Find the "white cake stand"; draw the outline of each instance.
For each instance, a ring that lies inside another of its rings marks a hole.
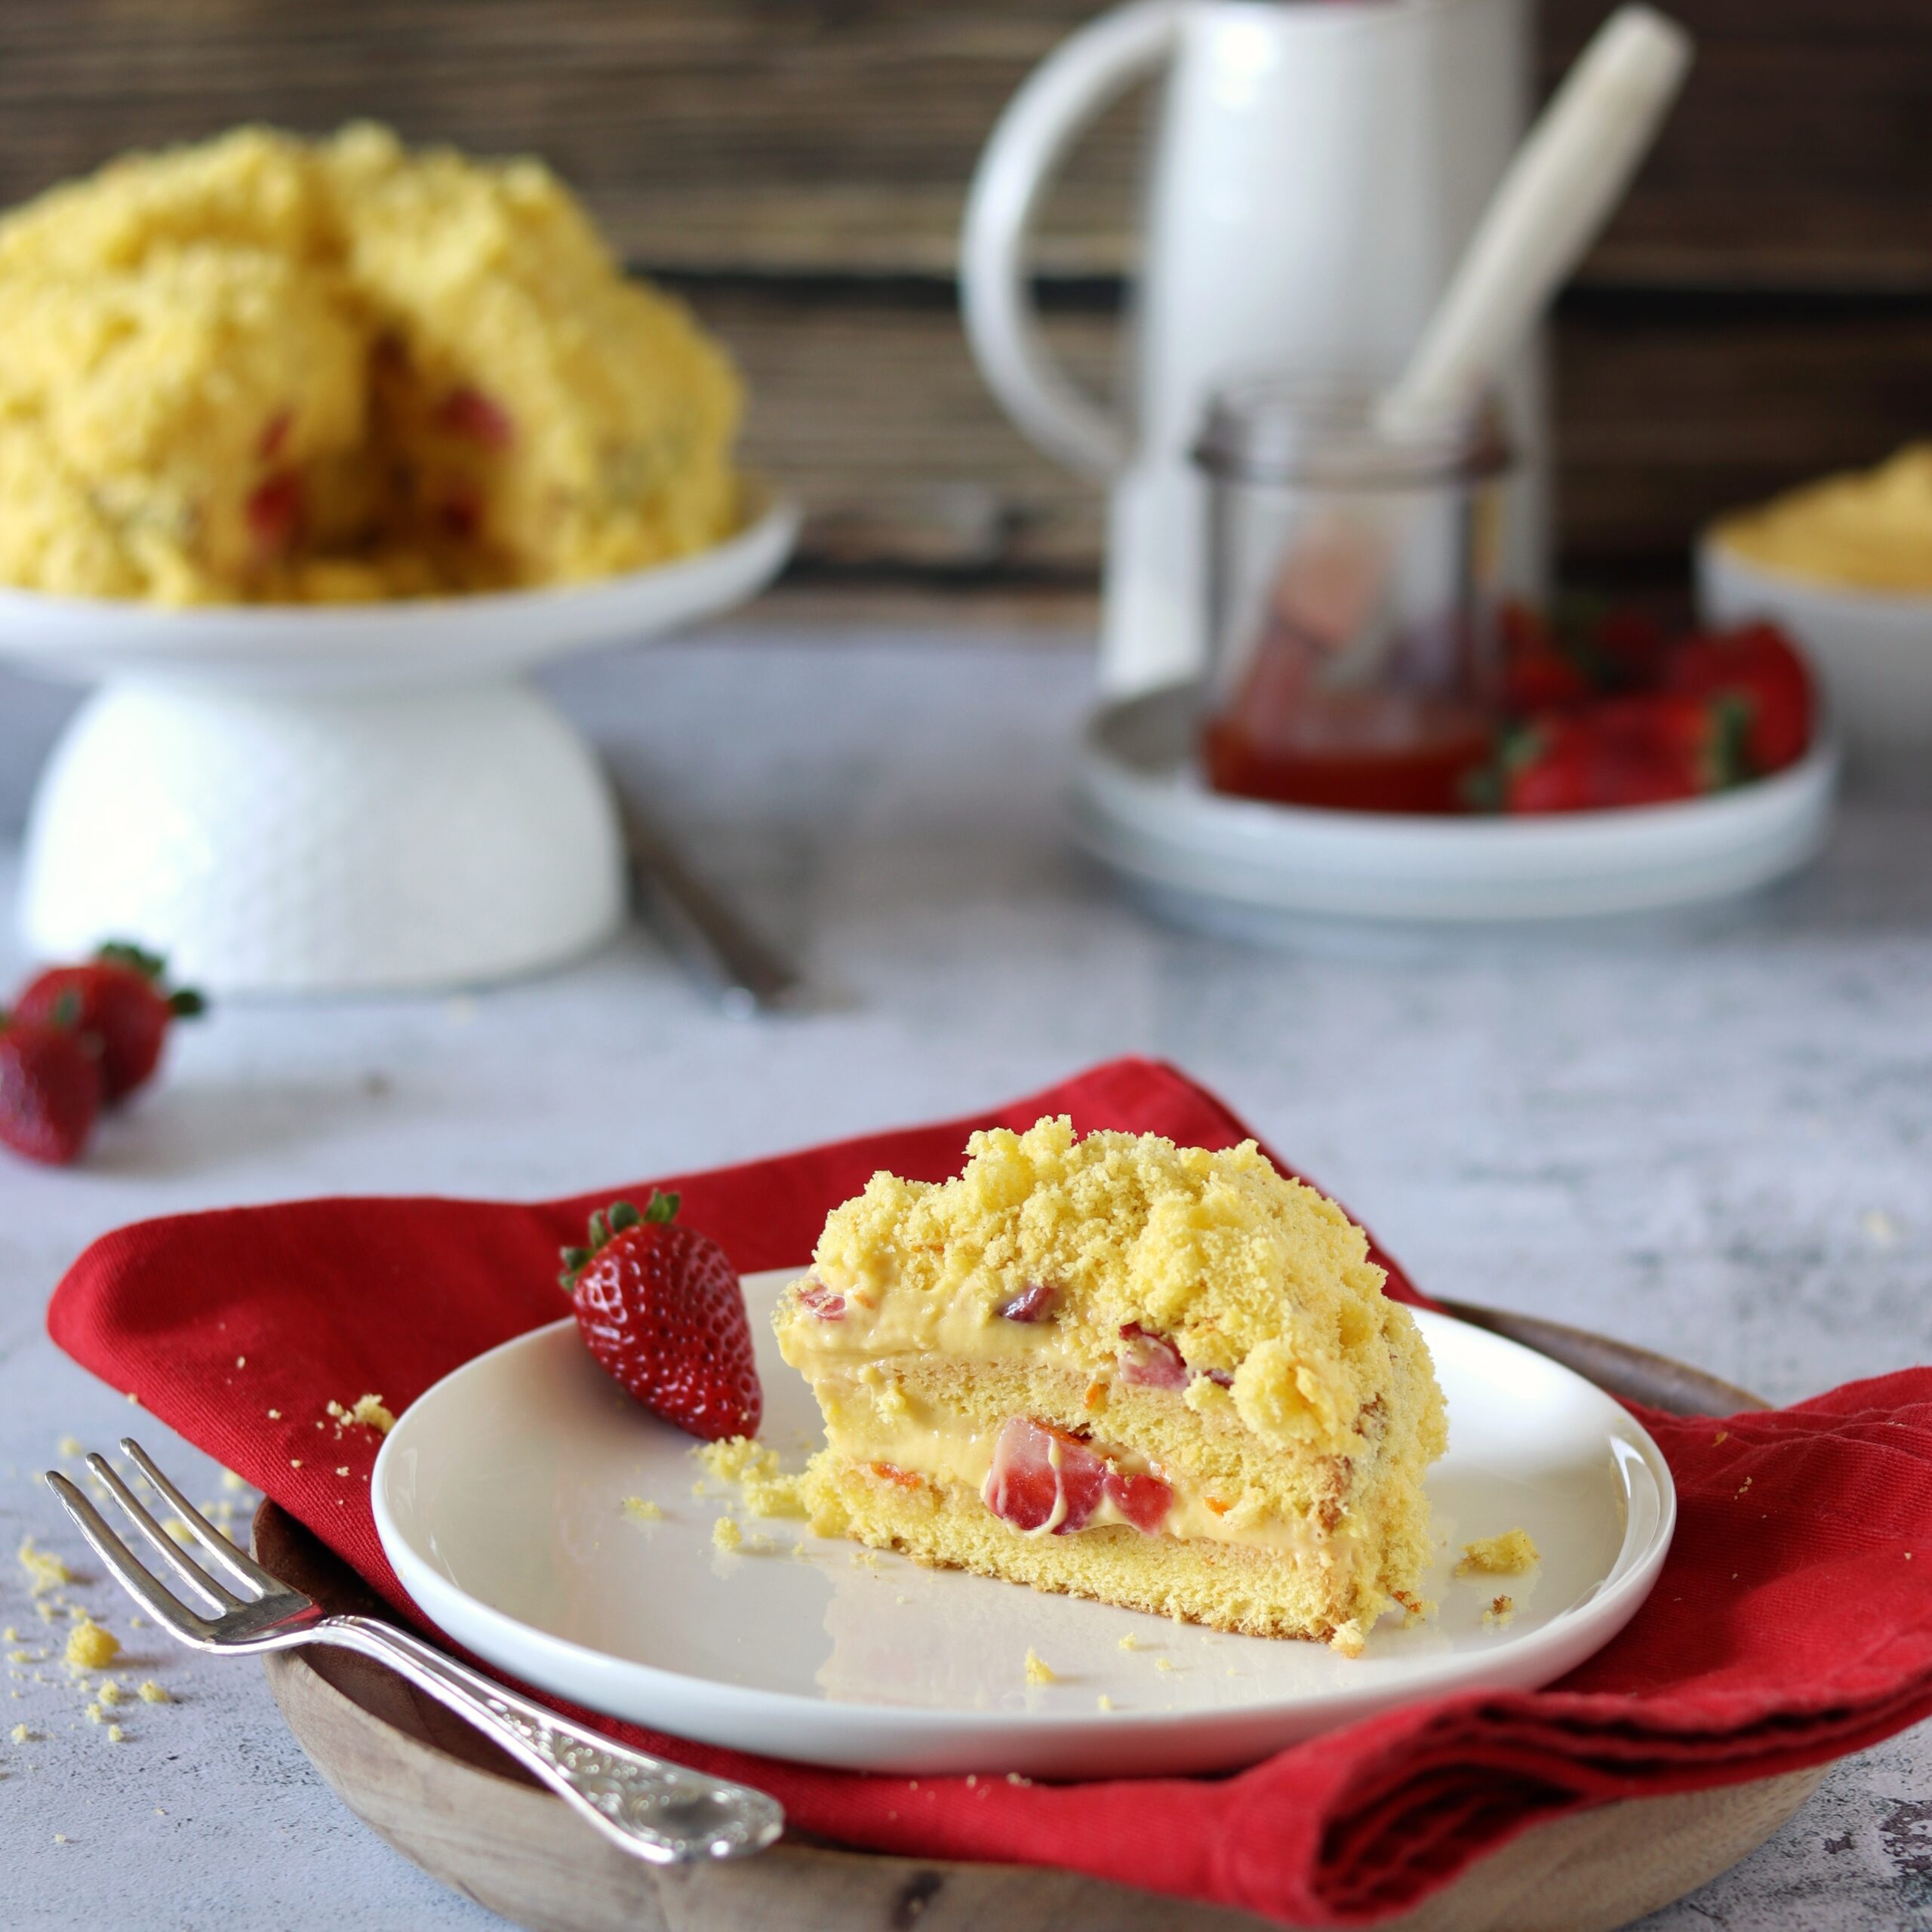
[[[676,564],[580,586],[355,607],[218,607],[180,611],[0,590],[0,654],[48,677],[100,686],[68,725],[38,782],[27,832],[20,916],[26,945],[41,958],[77,957],[108,938],[126,938],[167,955],[177,977],[220,993],[316,993],[468,985],[531,972],[582,953],[607,938],[623,915],[623,855],[614,800],[592,749],[521,673],[570,651],[651,639],[746,600],[782,567],[797,533],[796,506],[778,501],[734,540]]]

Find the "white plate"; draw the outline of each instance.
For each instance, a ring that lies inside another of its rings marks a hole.
[[[1709,798],[1668,804],[1535,817],[1432,817],[1305,808],[1229,796],[1208,789],[1195,770],[1193,743],[1198,699],[1191,687],[1171,687],[1103,708],[1089,723],[1074,801],[1076,832],[1090,852],[1183,916],[1272,936],[1270,921],[1291,933],[1296,921],[1390,921],[1438,926],[1557,921],[1658,912],[1743,894],[1791,872],[1816,855],[1828,830],[1838,761],[1823,742],[1798,765],[1768,779]]]
[[[476,681],[601,645],[645,641],[736,605],[761,590],[784,564],[795,538],[801,512],[796,502],[781,498],[761,503],[756,519],[728,540],[672,563],[594,581],[521,591],[337,605],[214,605],[167,609],[131,601],[59,597],[0,587],[0,652],[48,676],[83,684],[128,675],[219,683],[224,689],[294,692],[361,691],[391,686]]]
[[[417,1603],[457,1641],[520,1678],[608,1714],[724,1746],[826,1764],[903,1772],[1014,1772],[1063,1777],[1181,1772],[1241,1765],[1304,1737],[1426,1695],[1547,1684],[1604,1644],[1641,1605],[1665,1558],[1676,1513],[1671,1475],[1654,1441],[1614,1401],[1564,1367],[1487,1332],[1428,1313],[1420,1318],[1448,1401],[1452,1446],[1428,1481],[1444,1550],[1426,1586],[1441,1612],[1413,1629],[1386,1619],[1355,1660],[1312,1643],[1241,1638],[883,1555],[860,1559],[856,1545],[814,1538],[801,1523],[742,1519],[746,1539],[766,1538],[770,1549],[725,1555],[711,1542],[715,1518],[737,1509],[734,1492],[694,1493],[693,1443],[632,1403],[598,1368],[568,1320],[514,1340],[454,1371],[411,1406],[388,1436],[374,1472],[374,1511],[383,1547]],[[798,1458],[819,1438],[817,1409],[803,1381],[779,1359],[768,1317],[790,1271],[746,1281],[767,1407],[764,1439]],[[1521,1525],[1535,1538],[1543,1561],[1531,1577],[1457,1581],[1448,1573],[1456,1545]],[[1481,1611],[1499,1591],[1520,1605],[1506,1629],[1484,1626]],[[1058,1675],[1051,1686],[1028,1686],[1023,1661],[1031,1646]],[[641,1525],[623,1514],[623,1497],[657,1502],[664,1520]]]

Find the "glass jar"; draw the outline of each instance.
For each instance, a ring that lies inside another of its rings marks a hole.
[[[1500,679],[1497,579],[1500,552],[1500,488],[1509,457],[1491,413],[1425,432],[1398,435],[1377,424],[1374,392],[1366,387],[1272,380],[1236,385],[1215,398],[1194,455],[1210,478],[1209,666],[1201,754],[1208,780],[1217,790],[1300,804],[1361,811],[1438,814],[1469,809],[1474,782],[1494,752]]]

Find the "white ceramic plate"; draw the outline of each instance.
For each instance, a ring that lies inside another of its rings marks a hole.
[[[83,684],[127,674],[218,682],[225,688],[295,692],[349,691],[475,679],[528,667],[583,648],[654,638],[743,602],[765,586],[787,559],[801,517],[795,501],[766,500],[753,521],[728,541],[672,563],[588,583],[498,593],[330,606],[250,605],[168,608],[103,599],[68,598],[0,587],[0,652],[46,675]]]
[[[1826,743],[1787,772],[1713,797],[1673,804],[1530,818],[1438,818],[1305,808],[1226,796],[1206,787],[1192,755],[1197,699],[1191,688],[1172,687],[1104,707],[1089,724],[1074,799],[1075,831],[1090,852],[1182,916],[1208,924],[1236,924],[1260,937],[1291,936],[1296,922],[1380,921],[1429,926],[1521,925],[1665,912],[1740,895],[1791,872],[1815,856],[1828,830],[1838,761]]]
[[[456,1640],[506,1671],[593,1709],[715,1744],[820,1764],[905,1772],[1006,1771],[1064,1777],[1200,1770],[1249,1763],[1291,1742],[1425,1695],[1546,1684],[1604,1645],[1643,1603],[1664,1560],[1676,1514],[1671,1475],[1653,1441],[1614,1401],[1569,1371],[1518,1345],[1443,1316],[1421,1315],[1450,1411],[1451,1449],[1429,1479],[1442,1553],[1426,1586],[1441,1612],[1413,1629],[1386,1619],[1355,1660],[1310,1643],[1241,1638],[952,1571],[813,1537],[801,1523],[743,1518],[746,1550],[724,1554],[711,1541],[720,1514],[742,1515],[734,1493],[712,1484],[700,1496],[691,1441],[633,1404],[594,1363],[568,1320],[521,1337],[465,1365],[414,1403],[387,1438],[374,1475],[374,1515],[385,1550],[418,1604]],[[818,1411],[804,1383],[778,1358],[768,1316],[793,1271],[746,1281],[767,1406],[764,1439],[798,1459],[818,1439]],[[1448,1574],[1457,1545],[1521,1525],[1537,1540],[1543,1562],[1528,1577],[1459,1581]],[[1484,1626],[1481,1612],[1499,1590],[1520,1605],[1506,1629]],[[1029,1686],[1023,1661],[1030,1646],[1058,1675],[1052,1685]],[[659,1503],[662,1521],[638,1524],[620,1506],[632,1495]]]

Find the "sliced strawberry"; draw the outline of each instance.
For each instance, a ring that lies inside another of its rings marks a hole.
[[[111,1103],[145,1084],[155,1071],[170,1028],[175,1020],[198,1017],[205,1011],[205,1002],[198,993],[166,986],[165,961],[134,945],[114,942],[103,946],[89,964],[50,969],[35,977],[20,994],[14,1010],[17,1019],[48,1023],[66,1012],[75,1032],[97,1044],[103,1095]]]
[[[0,1020],[0,1143],[33,1161],[51,1165],[69,1165],[85,1150],[101,1105],[102,1085],[97,1050],[73,1027],[70,1011],[57,1020],[39,1021],[15,1015]]]
[[[441,426],[457,435],[491,449],[505,450],[514,441],[514,420],[503,406],[474,386],[462,385],[448,393],[437,412]]]
[[[1037,1323],[1049,1318],[1059,1291],[1051,1284],[1035,1283],[1026,1285],[1000,1308],[998,1313],[1005,1319],[1023,1324]]]
[[[1164,1522],[1173,1502],[1171,1487],[1154,1474],[1122,1472],[1109,1466],[1106,1477],[1106,1493],[1124,1518],[1143,1534],[1157,1534]]]
[[[814,1280],[798,1290],[798,1302],[820,1319],[829,1321],[843,1319],[846,1306],[844,1297]]]
[[[1040,1530],[1053,1521],[1063,1498],[1064,1507],[1053,1533],[1064,1534],[1081,1528],[1090,1520],[1105,1492],[1108,1469],[1105,1461],[1078,1439],[1023,1417],[1008,1420],[995,1441],[992,1463],[983,1492],[984,1500],[994,1513],[1023,1532]]]
[[[1734,703],[1743,713],[1743,754],[1750,772],[1761,776],[1784,768],[1802,758],[1811,738],[1815,701],[1812,678],[1804,658],[1790,639],[1775,626],[1762,621],[1727,632],[1696,634],[1680,642],[1669,659],[1663,675],[1667,689],[1699,699]]]
[[[1178,1348],[1166,1337],[1146,1329],[1135,1321],[1123,1324],[1119,1332],[1124,1345],[1118,1353],[1122,1380],[1128,1383],[1174,1389],[1185,1387],[1189,1375]]]
[[[589,1246],[564,1251],[563,1284],[573,1299],[580,1329],[598,1361],[641,1403],[688,1432],[710,1441],[755,1432],[761,1414],[761,1394],[755,1371],[749,1324],[738,1278],[721,1247],[708,1236],[673,1221],[679,1198],[654,1194],[643,1212],[624,1201],[591,1217]]]

